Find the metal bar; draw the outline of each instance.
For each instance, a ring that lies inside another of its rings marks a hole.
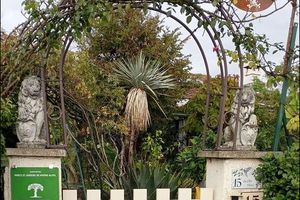
[[[220,149],[223,133],[224,116],[225,112],[225,104],[227,96],[228,73],[228,69],[225,51],[221,40],[218,37],[218,43],[219,43],[222,55],[221,57],[223,61],[224,65],[220,64],[221,75],[222,79],[222,94],[220,102],[219,114],[218,121],[217,138],[216,149]],[[215,32],[217,31],[213,28],[213,29]],[[223,73],[223,69],[224,67],[224,71]]]
[[[86,193],[86,189],[85,185],[84,178],[81,165],[80,157],[80,153],[78,149],[77,144],[75,144],[76,155],[78,167],[79,167],[79,171],[82,185],[83,190],[85,198],[86,198],[87,194]]]
[[[237,150],[237,135],[241,133],[241,128],[242,124],[240,122],[240,114],[241,102],[243,90],[243,86],[244,82],[243,80],[244,74],[243,62],[241,52],[239,45],[238,48],[239,62],[240,74],[240,78],[239,87],[240,87],[238,99],[238,105],[235,118],[236,123],[235,126],[233,134],[233,150]]]
[[[72,43],[72,38],[68,39],[70,38],[67,36],[64,42],[63,49],[62,47],[61,54],[59,68],[59,82],[60,94],[60,98],[62,117],[63,128],[64,144],[68,145],[67,144],[67,130],[66,126],[67,126],[66,118],[66,114],[64,96],[64,92],[63,75],[63,68],[66,56],[67,53],[71,43]]]
[[[42,67],[41,68],[41,87],[43,103],[44,119],[44,130],[46,137],[46,146],[49,147],[50,143],[49,125],[48,115],[47,102],[46,84],[46,79],[47,73],[46,75],[47,59],[50,51],[50,47],[47,47],[47,48],[44,59],[44,63]]]
[[[283,115],[284,115],[286,99],[288,87],[288,80],[287,76],[285,76],[283,84],[281,93],[279,109],[277,121],[274,136],[273,151],[278,151],[280,136],[280,131],[282,126],[283,120]],[[289,41],[290,45],[288,45],[290,49],[289,48],[286,52],[286,60],[288,60],[288,62],[284,70],[288,72],[291,66],[292,62],[292,57],[291,53],[294,48],[295,44],[296,37],[297,33],[298,23],[294,23],[293,28],[289,30],[292,31],[292,35],[291,39],[289,36]]]

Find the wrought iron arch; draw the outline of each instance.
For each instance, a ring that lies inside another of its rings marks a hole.
[[[163,3],[168,3],[176,5],[183,6],[190,9],[195,9],[191,12],[191,16],[197,19],[206,22],[207,26],[204,26],[205,31],[207,32],[212,43],[215,47],[219,47],[221,49],[219,51],[215,51],[220,62],[220,74],[222,82],[222,92],[220,100],[220,109],[218,117],[218,121],[217,140],[216,144],[215,149],[220,149],[223,131],[224,118],[225,112],[225,103],[227,96],[227,92],[228,88],[227,84],[228,78],[228,64],[224,46],[218,31],[210,23],[210,13],[203,10],[190,0],[183,0],[180,4],[175,2],[169,1],[163,1]],[[203,49],[199,41],[191,29],[184,23],[175,16],[169,13],[170,12],[163,11],[160,2],[159,2],[152,7],[147,4],[147,9],[159,12],[171,18],[177,22],[187,30],[191,35],[195,41],[199,49],[204,62],[207,75],[207,95],[205,111],[205,122],[204,126],[203,135],[204,149],[205,147],[206,133],[209,107],[211,91],[210,93],[210,79],[209,68],[207,60]],[[63,74],[63,68],[66,55],[73,40],[72,34],[68,33],[65,38],[63,47],[61,50],[61,57],[59,65],[59,80],[60,100],[62,115],[63,132],[65,144],[66,144],[67,130],[65,102],[64,97]],[[241,56],[241,51],[239,46],[237,46],[238,56],[239,54],[239,59],[240,77],[239,90],[242,91],[243,87],[243,64]],[[129,4],[133,7],[138,8],[142,8],[145,6],[145,2],[133,1],[119,1],[115,4]],[[232,22],[233,22],[228,15],[227,11],[222,8],[220,5],[218,8],[222,14],[223,18]],[[235,30],[233,26],[228,26],[229,30],[234,34],[234,33],[238,34],[240,29],[236,28]],[[53,148],[61,147],[60,146],[52,145],[51,146],[49,137],[48,138],[48,147]],[[237,116],[239,116],[239,111],[241,103],[241,95],[239,99]],[[45,70],[43,70],[42,76],[42,80],[46,80]],[[238,137],[237,136],[237,122],[234,133],[234,138]],[[236,148],[236,140],[232,140],[234,141],[233,150],[237,149]],[[49,136],[49,132],[50,131],[46,130],[47,135]],[[45,91],[47,88],[41,88]],[[46,95],[44,96],[44,97],[47,102]],[[61,146],[65,147],[66,145]]]
[[[220,111],[218,117],[218,124],[216,150],[220,148],[223,129],[225,109],[225,102],[227,97],[228,65],[227,57],[220,33],[211,22],[211,20],[218,19],[224,22],[226,27],[231,34],[235,37],[243,34],[240,30],[243,22],[249,22],[252,20],[237,20],[233,17],[238,15],[232,9],[230,0],[220,1],[203,1],[183,0],[179,1],[175,0],[133,1],[104,1],[96,0],[89,2],[94,6],[91,11],[87,10],[86,4],[78,5],[76,1],[72,0],[63,0],[56,5],[54,0],[52,3],[52,7],[47,10],[42,10],[42,8],[29,9],[30,18],[23,24],[16,28],[21,36],[14,45],[14,51],[19,53],[20,59],[31,58],[31,55],[40,50],[44,51],[45,55],[45,63],[41,66],[42,90],[44,91],[43,98],[47,103],[46,88],[46,83],[47,79],[46,70],[49,53],[52,48],[50,44],[55,45],[63,40],[63,44],[61,50],[59,66],[59,84],[61,115],[63,126],[64,143],[66,144],[67,131],[65,102],[63,80],[63,68],[66,56],[70,46],[73,40],[80,31],[90,26],[88,20],[79,15],[80,11],[84,10],[87,16],[94,16],[90,13],[97,13],[101,18],[101,12],[110,11],[111,5],[129,4],[135,7],[144,8],[164,14],[181,24],[191,35],[195,41],[201,53],[207,73],[208,86],[205,113],[205,117],[207,121],[210,97],[210,78],[208,62],[200,43],[189,27],[170,12],[162,10],[162,4],[165,3],[172,5],[181,6],[188,17],[192,17],[203,22],[203,27],[207,33],[213,45],[220,48],[216,53],[219,60],[220,73],[222,81],[222,94],[220,100]],[[238,55],[240,75],[239,90],[243,91],[243,68],[242,49],[240,44],[235,44]],[[201,8],[202,4],[207,4],[211,5],[215,8],[214,12]],[[49,133],[48,126],[45,126],[45,131],[48,136],[48,148],[58,147],[50,144]],[[233,149],[236,149],[237,123],[236,123]],[[44,105],[46,125],[48,117],[46,104]],[[239,96],[238,107],[238,112],[241,105],[241,96]],[[294,2],[296,4],[294,0],[289,0],[282,8],[290,2]],[[39,36],[39,30],[44,30],[43,34]],[[204,133],[206,132],[207,122],[205,123]],[[1,82],[3,75],[6,71],[1,72]],[[64,25],[65,29],[60,29],[60,25]],[[55,9],[60,14],[53,14]],[[4,77],[3,82],[7,79],[12,77]],[[18,63],[12,63],[13,65],[18,66]],[[53,27],[47,27],[48,24]],[[78,22],[75,18],[79,18]]]

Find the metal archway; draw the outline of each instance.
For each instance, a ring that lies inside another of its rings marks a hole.
[[[209,25],[210,19],[196,4],[192,4],[187,0],[187,5],[193,8],[196,12],[192,13],[192,16],[199,20],[207,22],[208,26],[204,27],[210,38],[213,45],[220,48],[220,50],[216,52],[218,58],[220,62],[220,74],[222,82],[222,94],[220,100],[220,108],[218,120],[217,140],[216,144],[215,149],[220,149],[223,132],[223,128],[225,113],[225,103],[227,96],[228,84],[227,86],[228,76],[228,64],[224,46],[220,37],[218,37],[218,32],[214,27]],[[204,51],[199,41],[191,29],[184,23],[175,16],[167,12],[162,10],[161,7],[152,7],[148,6],[147,9],[155,11],[165,15],[169,17],[177,22],[182,26],[190,33],[197,45],[199,49],[205,65],[207,80],[207,96],[206,100],[204,126],[203,135],[203,139],[204,145],[206,140],[206,134],[208,119],[208,115],[211,91],[210,90],[210,76],[208,62]],[[66,144],[66,140],[67,130],[66,117],[65,112],[66,112],[64,100],[63,71],[64,61],[69,48],[72,42],[73,38],[71,35],[67,35],[65,38],[63,47],[61,51],[61,57],[59,67],[59,84],[61,109],[62,115],[62,119],[64,140]],[[242,91],[243,87],[243,63],[241,57],[241,51],[238,45],[237,50],[239,55],[240,81],[238,90]],[[117,2],[117,4],[129,4],[136,8],[142,8],[141,4],[144,4],[144,2],[132,1],[134,2],[122,1]],[[226,11],[220,6],[219,8],[222,15],[225,19],[230,20],[227,15]],[[49,142],[50,140],[48,136],[48,148],[54,148],[59,147],[50,144]],[[241,96],[239,99],[237,116],[239,116],[239,111],[241,103]],[[233,32],[237,32],[239,31],[232,26],[228,28]],[[237,122],[236,125],[233,138],[237,137]],[[45,71],[42,75],[42,80],[46,80],[46,76]],[[235,138],[234,143],[232,150],[236,150],[236,140]],[[49,130],[44,129],[47,131],[46,132],[49,137]],[[47,101],[46,97],[44,94],[45,101]],[[41,87],[45,90],[44,86]]]
[[[188,27],[188,25],[181,21],[171,13],[162,9],[163,3],[182,7],[186,16],[196,19],[204,23],[203,27],[210,39],[214,47],[220,47],[216,53],[219,60],[220,75],[222,80],[222,92],[219,105],[220,109],[218,117],[218,124],[216,150],[220,148],[222,136],[224,120],[225,103],[227,96],[228,84],[227,86],[228,76],[228,63],[224,45],[220,36],[220,29],[216,28],[211,21],[215,19],[225,23],[226,28],[234,37],[242,35],[240,28],[241,22],[249,22],[249,20],[241,21],[233,17],[237,14],[233,11],[231,0],[219,1],[215,2],[202,0],[198,1],[186,0],[178,1],[172,0],[154,1],[126,1],[122,0],[118,1],[97,0],[78,5],[76,1],[72,0],[63,0],[59,2],[52,2],[53,7],[50,7],[45,10],[39,10],[38,15],[33,16],[26,22],[18,27],[21,36],[14,45],[14,51],[19,53],[21,58],[30,58],[31,55],[41,50],[45,52],[44,63],[40,69],[43,82],[42,89],[46,94],[46,82],[47,78],[46,71],[47,61],[53,42],[60,43],[63,39],[63,43],[60,55],[59,68],[59,91],[60,95],[59,100],[61,108],[61,117],[63,125],[64,144],[65,143],[68,130],[65,113],[66,112],[63,82],[63,68],[65,58],[73,39],[77,37],[76,33],[86,28],[91,26],[83,16],[80,16],[82,9],[89,16],[101,16],[101,12],[107,12],[115,5],[122,5],[129,4],[136,7],[149,9],[163,14],[173,19],[183,26],[191,35],[195,41],[199,49],[203,59],[208,79],[208,86],[205,113],[205,122],[208,118],[208,113],[210,98],[210,79],[208,61],[198,39]],[[242,52],[240,44],[236,44],[236,50],[238,54],[240,80],[238,90],[243,91],[243,65]],[[208,5],[213,6],[213,12],[202,7],[202,5]],[[48,137],[48,148],[59,147],[51,145]],[[49,129],[45,125],[45,131],[49,138]],[[44,30],[48,23],[51,25],[50,29]],[[238,111],[241,105],[240,101],[241,97],[239,95]],[[234,138],[236,138],[237,126],[236,123]],[[236,150],[236,139],[232,148]],[[46,114],[47,112],[47,106],[43,105]],[[44,99],[47,103],[47,97],[44,93]],[[56,9],[57,14],[50,9]],[[288,0],[286,4],[295,0]],[[47,114],[44,115],[47,123]],[[77,17],[79,21],[73,20]],[[207,122],[204,128],[206,130]],[[64,25],[62,29],[60,25]],[[26,46],[24,54],[24,46]],[[21,48],[22,52],[18,52]],[[5,76],[5,80],[9,78]],[[27,49],[30,49],[27,54]],[[17,66],[17,63],[12,63]]]

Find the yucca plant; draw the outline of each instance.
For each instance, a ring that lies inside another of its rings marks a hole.
[[[162,164],[158,166],[149,166],[148,164],[139,162],[127,167],[127,173],[119,176],[112,176],[109,174],[105,174],[103,180],[105,184],[103,195],[104,199],[109,198],[109,193],[111,189],[117,189],[121,188],[125,190],[125,196],[124,194],[126,200],[133,200],[133,189],[147,189],[147,200],[156,200],[156,189],[163,188],[170,188],[170,194],[172,199],[175,199],[179,187],[187,188],[191,188],[195,186],[192,180],[187,178],[183,176],[181,172],[174,172],[170,171],[166,165]]]
[[[122,83],[130,89],[127,98],[126,106],[125,111],[125,117],[130,133],[129,147],[127,159],[128,159],[128,164],[132,163],[133,156],[134,146],[136,139],[136,133],[147,130],[151,122],[151,118],[148,105],[148,96],[157,104],[161,111],[165,114],[162,108],[158,102],[158,96],[157,91],[163,89],[170,89],[174,87],[173,78],[167,74],[167,70],[163,68],[162,64],[157,60],[146,59],[142,52],[136,57],[131,59],[124,59],[120,61],[115,62],[116,66],[115,73]]]

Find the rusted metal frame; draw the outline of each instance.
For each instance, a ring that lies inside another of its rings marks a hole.
[[[298,25],[299,24],[295,22],[295,17],[297,8],[297,4],[296,0],[295,0],[291,2],[292,6],[292,10],[289,24],[289,28],[286,47],[284,58],[284,64],[282,74],[283,72],[284,77],[279,105],[278,117],[277,118],[276,127],[274,133],[274,137],[272,150],[277,151],[279,146],[280,138],[280,132],[283,125],[285,129],[286,128],[285,109],[286,100],[288,88],[289,87],[288,80],[288,76],[287,76],[290,71],[290,70],[292,63],[292,54],[294,49],[297,31]],[[284,132],[287,133],[287,131]]]
[[[220,109],[219,111],[218,122],[217,137],[216,144],[215,148],[218,149],[221,143],[222,135],[222,130],[221,126],[223,126],[224,112],[224,108],[226,97],[226,91],[224,95],[224,90],[226,89],[227,83],[227,74],[222,63],[223,62],[225,62],[222,60],[222,56],[218,50],[217,52],[217,56],[220,61],[223,61],[221,62],[220,63],[220,73],[222,80],[222,95],[220,101]],[[216,47],[221,44],[219,40],[217,44],[211,32],[209,31],[207,31],[207,32],[212,39],[212,42],[215,47]],[[225,79],[224,81],[224,77],[226,77]],[[221,50],[222,52],[224,51],[222,50]],[[215,32],[214,29],[213,31]],[[223,49],[223,46],[222,47]]]
[[[217,40],[221,51],[221,56],[218,50],[217,53],[218,57],[222,62],[220,62],[220,72],[222,80],[222,94],[220,102],[220,108],[218,120],[217,138],[216,145],[215,149],[219,149],[222,140],[223,130],[224,119],[225,103],[227,96],[228,69],[226,56],[224,47],[222,42],[220,38],[218,36]],[[214,39],[214,38],[210,31],[207,31],[207,32],[210,36],[213,43],[216,47],[218,46]],[[211,28],[216,35],[218,33],[216,29],[213,27],[211,27]],[[208,22],[209,20],[206,15],[202,15]]]
[[[233,145],[232,150],[236,150],[237,148],[237,135],[240,134],[241,126],[240,117],[241,99],[242,99],[243,87],[244,72],[243,65],[242,55],[241,53],[240,46],[237,47],[239,59],[240,78],[238,97],[238,105],[235,118],[236,123],[235,124],[233,136]]]
[[[62,116],[63,130],[64,141],[64,145],[67,146],[67,130],[66,113],[64,95],[63,73],[63,69],[65,61],[66,56],[69,48],[73,40],[73,38],[68,36],[66,36],[63,46],[61,50],[60,60],[59,67],[59,77],[60,99]]]
[[[220,108],[218,120],[217,140],[216,145],[216,149],[220,148],[223,133],[224,115],[226,96],[227,98],[227,89],[228,69],[226,56],[224,48],[222,42],[218,36],[217,40],[219,44],[221,52],[221,56],[217,50],[218,59],[219,58],[221,62],[220,63],[220,70],[222,81],[222,96],[220,102]],[[209,22],[209,18],[204,14],[201,8],[194,4],[188,3],[188,6],[193,8],[208,22]],[[206,30],[210,36],[212,41],[216,47],[218,46],[215,42],[215,40],[211,33]],[[214,27],[211,27],[212,31],[216,34],[218,33]],[[199,19],[197,15],[193,15],[198,19]]]
[[[50,142],[49,125],[48,116],[47,101],[46,84],[47,74],[46,72],[47,62],[49,54],[51,48],[48,45],[46,48],[46,52],[43,58],[44,62],[42,67],[41,65],[40,77],[41,75],[41,87],[43,103],[44,121],[44,125],[43,130],[44,128],[44,133],[46,136],[46,147],[48,147],[50,146]]]
[[[206,104],[205,111],[204,120],[203,137],[202,135],[203,143],[203,148],[205,148],[206,135],[208,124],[208,115],[210,99],[210,86],[211,88],[210,79],[210,75],[208,62],[204,51],[199,41],[191,29],[184,23],[176,17],[172,15],[168,15],[167,12],[160,10],[162,9],[151,8],[153,7],[148,7],[148,9],[159,12],[173,19],[186,29],[190,34],[193,38],[196,43],[201,54],[204,62],[207,78],[207,89]]]
[[[224,122],[224,116],[225,102],[227,94],[227,85],[228,69],[227,65],[226,56],[222,42],[218,37],[217,40],[221,50],[221,55],[219,51],[216,52],[219,59],[221,60],[220,65],[220,71],[222,79],[222,97],[220,101],[220,108],[218,125],[218,129],[217,138],[219,140],[219,144],[218,141],[215,148],[219,148],[223,134],[222,129]],[[205,28],[205,29],[209,36],[214,46],[216,47],[218,46],[216,42],[214,37],[208,28]],[[209,22],[209,18],[204,14],[202,13],[200,8],[196,7],[193,8],[205,19],[205,20]],[[206,110],[208,115],[209,105],[210,99],[207,99],[207,104]],[[194,13],[193,15],[196,19],[201,20],[199,16]],[[216,34],[218,33],[214,27],[211,27],[212,31]],[[225,65],[223,67],[222,61]],[[206,120],[206,126],[208,122]],[[224,67],[224,72],[223,73],[223,69]],[[208,116],[207,118],[208,121]]]
[[[219,43],[222,55],[222,59],[224,64],[223,68],[224,70],[223,77],[221,72],[222,82],[222,94],[220,102],[219,114],[218,121],[217,138],[216,145],[216,149],[218,149],[220,148],[223,134],[223,129],[225,110],[225,104],[227,96],[227,92],[228,74],[228,70],[225,52],[223,47],[222,42],[219,41]],[[222,69],[222,68],[220,65],[220,69]]]
[[[72,95],[65,90],[63,91],[68,95],[68,99],[69,98],[77,104],[83,113],[84,116],[88,124],[88,127],[92,127],[89,117],[86,111],[87,109],[84,108],[82,104],[77,101]],[[94,135],[93,134],[93,130],[91,133],[91,137],[92,137],[95,151],[97,154],[100,160],[104,163],[106,162],[101,158],[101,156],[98,151],[97,146]],[[99,144],[100,142],[100,140],[97,136],[98,142]],[[92,156],[94,156],[90,153],[92,152],[87,152]],[[96,130],[96,135],[98,136],[97,132]],[[91,113],[90,113],[91,115],[93,114]]]
[[[293,33],[295,18],[297,10],[297,1],[295,0],[291,0],[292,8],[292,10],[289,25],[288,37],[287,39],[286,50],[284,58],[283,74],[285,77],[289,72],[289,63],[291,47],[291,43],[293,35]]]
[[[220,102],[220,107],[218,124],[217,139],[215,148],[218,149],[220,146],[221,141],[222,137],[222,128],[219,128],[222,126],[223,128],[224,118],[224,109],[227,92],[227,64],[225,67],[226,61],[224,49],[222,43],[220,39],[216,40],[218,41],[218,44],[216,42],[213,35],[212,34],[208,28],[206,28],[206,31],[211,39],[212,42],[215,47],[217,47],[219,45],[221,49],[222,54],[221,55],[219,51],[216,52],[217,56],[222,62],[220,62],[220,72],[222,79],[222,96]],[[212,28],[212,30],[216,35],[217,31],[216,30]],[[208,105],[206,109],[210,109]],[[207,16],[206,19],[207,20],[208,20]],[[225,57],[225,61],[223,60]],[[195,17],[198,18],[198,16]],[[223,65],[224,62],[224,67]],[[225,68],[226,70],[223,69]],[[225,81],[224,79],[225,76]],[[224,91],[225,89],[225,93]],[[223,106],[223,110],[222,108]]]
[[[242,54],[240,46],[235,47],[237,48],[239,62],[240,76],[238,98],[238,105],[236,113],[234,117],[235,123],[236,121],[233,134],[233,145],[232,150],[236,150],[237,148],[237,136],[239,133],[241,128],[240,119],[240,113],[242,94],[243,90],[244,78],[244,72],[243,63]],[[226,12],[225,10],[220,7],[220,10],[222,14],[226,20],[230,20],[229,19],[225,12]],[[237,32],[239,33],[237,26],[235,31],[234,27],[231,23],[229,27],[235,36],[235,32]]]

